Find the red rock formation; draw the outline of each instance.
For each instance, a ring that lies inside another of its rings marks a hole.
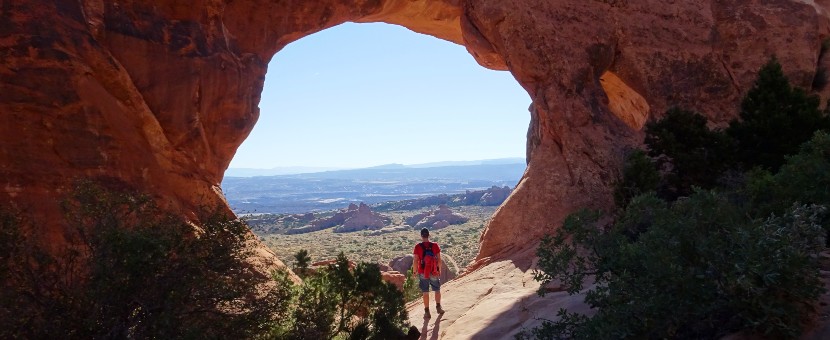
[[[580,207],[607,208],[612,202],[606,185],[615,179],[623,148],[639,143],[643,119],[661,115],[669,106],[677,105],[704,112],[714,124],[723,124],[735,115],[738,98],[748,89],[758,68],[775,53],[792,81],[807,88],[815,72],[821,38],[828,36],[827,0],[737,0],[666,2],[650,0],[602,1],[531,0],[459,0],[181,1],[24,0],[0,2],[0,177],[3,181],[0,202],[34,214],[38,220],[36,233],[48,244],[66,244],[67,238],[58,203],[76,178],[91,178],[151,193],[162,204],[191,218],[197,206],[225,204],[218,184],[235,151],[257,121],[259,98],[269,59],[285,45],[311,33],[348,21],[393,23],[463,45],[483,67],[509,71],[533,99],[528,137],[528,169],[508,200],[499,209],[483,234],[475,268],[500,274],[499,286],[521,283],[502,260],[525,270],[531,263],[535,239],[554,228],[566,214]],[[495,300],[483,301],[494,294],[459,296],[464,290],[449,284],[459,301],[479,301],[472,306],[490,306]],[[456,322],[452,324],[491,327],[487,335],[499,334],[489,322]],[[444,326],[441,333],[463,337],[472,333]],[[493,283],[493,275],[466,274]],[[496,306],[506,306],[507,295]],[[264,249],[263,258],[275,258]]]
[[[342,225],[335,228],[334,232],[351,232],[365,230],[376,230],[382,228],[391,222],[390,218],[381,214],[373,212],[371,210],[368,206],[361,202],[357,209],[351,210],[352,214],[346,218]]]
[[[286,234],[301,234],[325,229],[335,227],[334,232],[351,232],[365,230],[376,230],[382,228],[391,222],[391,218],[378,213],[372,212],[368,206],[361,202],[359,206],[352,203],[346,209],[342,209],[330,217],[313,220],[310,224],[302,227],[288,230]]]
[[[417,229],[423,228],[425,227],[431,230],[441,229],[451,225],[462,224],[470,220],[467,217],[453,213],[451,209],[445,204],[441,204],[437,210],[417,214],[405,219],[405,223]]]
[[[399,290],[403,291],[403,286],[406,279],[405,275],[399,272],[395,271],[382,271],[381,276],[384,281],[394,284]]]

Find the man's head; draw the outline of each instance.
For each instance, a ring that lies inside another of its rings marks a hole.
[[[422,239],[427,240],[429,237],[429,230],[426,228],[422,228],[420,232]]]

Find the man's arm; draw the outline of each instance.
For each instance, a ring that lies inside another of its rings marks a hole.
[[[414,276],[416,276],[418,272],[417,269],[416,264],[419,263],[420,263],[419,256],[415,254],[413,254],[413,260],[411,268],[412,274]]]

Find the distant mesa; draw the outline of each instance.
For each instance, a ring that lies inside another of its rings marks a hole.
[[[425,227],[431,229],[441,229],[451,225],[463,224],[469,220],[467,217],[453,213],[451,209],[446,205],[442,203],[437,210],[417,214],[405,219],[405,223],[417,229]]]
[[[413,210],[435,205],[460,206],[470,205],[483,206],[497,206],[502,204],[512,192],[511,188],[507,186],[493,186],[485,190],[468,190],[464,193],[451,195],[444,194],[420,198],[381,203],[374,205],[375,209],[384,211],[401,210]]]
[[[483,192],[483,194],[476,200],[475,197],[480,192],[472,192],[468,191],[466,196],[467,198],[478,202],[478,205],[489,206],[497,206],[502,204],[512,192],[512,189],[506,186],[502,187],[493,186],[489,189]]]
[[[298,228],[288,230],[286,234],[299,234],[317,231],[330,228],[334,228],[334,232],[342,233],[366,230],[378,230],[391,223],[391,219],[387,216],[371,211],[368,205],[361,202],[359,206],[352,203],[346,209],[342,209],[330,217],[316,219],[312,221],[308,225]]]

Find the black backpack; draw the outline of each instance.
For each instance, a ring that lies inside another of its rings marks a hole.
[[[440,267],[437,267],[436,264],[435,255],[433,249],[433,243],[429,242],[423,242],[419,244],[421,249],[422,253],[420,257],[420,264],[421,272],[424,272],[425,277],[430,277],[433,271],[425,271],[424,268],[434,268],[436,272],[440,272]]]

